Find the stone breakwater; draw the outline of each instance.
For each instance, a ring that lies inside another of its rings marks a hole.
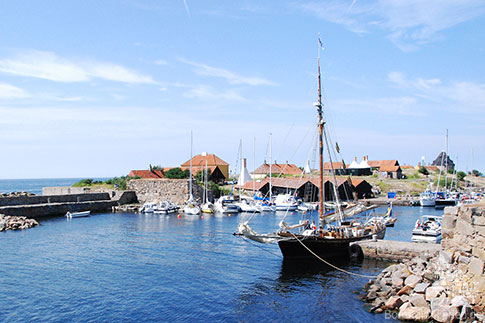
[[[421,256],[392,265],[383,270],[375,280],[371,280],[364,286],[365,294],[361,298],[369,303],[370,311],[376,313],[382,313],[401,320],[424,321],[433,320],[439,322],[472,321],[476,320],[482,322],[485,318],[485,276],[484,272],[485,254],[485,213],[483,208],[452,207],[446,208],[442,223],[442,247],[437,256]]]
[[[180,206],[185,204],[189,197],[189,183],[188,179],[138,179],[134,180],[130,180],[127,184],[127,189],[135,191],[139,201],[142,204],[146,202],[159,202],[165,200],[169,201]],[[197,185],[195,180],[193,180],[193,198],[199,203],[201,203],[204,189]],[[213,197],[210,191],[209,200]]]
[[[19,230],[28,229],[38,225],[38,223],[36,220],[27,218],[23,216],[18,217],[16,216],[8,216],[1,214],[0,215],[0,233],[1,231],[12,230]]]
[[[4,193],[0,193],[0,197],[10,197],[27,196],[35,196],[35,194],[28,192],[23,191],[21,192],[16,192]]]

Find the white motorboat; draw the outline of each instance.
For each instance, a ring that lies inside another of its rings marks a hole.
[[[241,199],[240,202],[237,202],[236,205],[238,205],[241,210],[241,212],[252,213],[260,213],[261,211],[259,207],[254,203],[249,201],[246,199]]]
[[[177,212],[179,208],[178,206],[174,204],[169,201],[165,200],[165,201],[160,202],[158,206],[155,208],[153,212],[156,214],[169,214]]]
[[[316,210],[318,210],[318,204],[312,203],[306,203],[302,202],[304,203],[300,203],[297,208],[298,211],[305,212]]]
[[[238,213],[240,212],[240,208],[236,203],[236,202],[232,196],[222,196],[215,202],[214,206],[216,212],[221,213]]]
[[[436,197],[437,193],[432,191],[431,188],[432,184],[430,182],[429,184],[425,191],[420,194],[420,199],[419,197],[420,203],[420,205],[424,207],[434,207],[435,205]]]
[[[140,213],[152,213],[156,210],[158,209],[158,203],[156,202],[145,202],[140,210]]]
[[[412,232],[412,241],[417,242],[424,242],[439,243],[441,240],[441,221],[442,217],[440,216],[425,215],[416,221],[415,227]]]
[[[296,199],[293,195],[289,194],[278,194],[275,200],[276,211],[293,211],[297,209],[298,205],[298,203]]]
[[[74,212],[72,212],[68,211],[65,216],[69,219],[73,218],[84,217],[88,217],[90,215],[90,211]]]
[[[200,207],[194,202],[193,201],[189,201],[185,207],[183,209],[184,213],[190,215],[198,215],[201,211]]]

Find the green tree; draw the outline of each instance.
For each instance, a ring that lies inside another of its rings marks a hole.
[[[419,173],[420,173],[427,176],[428,174],[429,176],[429,171],[423,166],[421,166],[419,170],[418,169]]]
[[[166,171],[164,174],[166,178],[175,179],[182,179],[189,178],[190,174],[189,170],[182,171],[181,168],[173,168],[171,169]]]
[[[474,176],[481,177],[482,175],[483,174],[479,171],[475,169],[473,170],[472,171],[472,175]]]
[[[458,171],[456,175],[457,175],[458,180],[463,181],[466,176],[466,173],[462,171]]]

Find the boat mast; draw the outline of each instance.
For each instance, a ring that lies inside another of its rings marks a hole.
[[[447,185],[448,165],[448,129],[446,129],[446,152],[445,169],[445,196],[446,198],[446,193],[448,189]]]
[[[272,200],[272,133],[270,133],[270,155],[269,176],[270,180],[269,181],[269,201],[271,204]]]
[[[319,164],[320,176],[319,199],[320,199],[319,212],[320,220],[323,227],[324,223],[324,211],[323,188],[323,170],[324,172],[323,163],[323,127],[324,123],[323,118],[322,104],[321,85],[320,60],[320,52],[322,45],[320,38],[318,38],[319,45],[318,48],[318,102],[314,103],[317,108],[318,119],[319,143]]]
[[[190,168],[189,185],[189,190],[190,194],[189,199],[191,202],[193,198],[192,191],[192,151],[193,139],[192,130],[191,132],[191,140],[190,157]]]

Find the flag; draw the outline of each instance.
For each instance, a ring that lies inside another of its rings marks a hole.
[[[342,159],[342,169],[346,170],[344,169],[346,169],[346,165],[344,161],[344,159]]]
[[[392,203],[391,203],[388,208],[386,215],[386,217],[390,217],[392,214]]]
[[[319,43],[320,47],[324,48],[323,47],[323,46],[322,42],[320,38],[318,38]]]
[[[340,149],[338,144],[336,141],[336,149],[337,153],[340,153]]]

